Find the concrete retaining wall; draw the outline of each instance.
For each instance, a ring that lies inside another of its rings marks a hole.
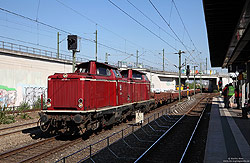
[[[20,105],[20,103],[24,100],[32,104],[43,93],[47,93],[47,80],[48,76],[53,74],[56,72],[67,73],[72,71],[72,67],[70,63],[60,60],[43,57],[43,58],[27,54],[20,54],[17,52],[12,53],[4,52],[0,52],[0,85],[5,86],[9,88],[15,88],[10,91],[5,91],[7,90],[0,89],[0,106],[7,106],[11,107]]]

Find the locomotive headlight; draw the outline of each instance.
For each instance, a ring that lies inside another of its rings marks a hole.
[[[66,74],[65,72],[63,75],[63,78],[67,78],[68,76],[67,72]]]
[[[80,108],[84,107],[83,106],[82,102],[83,104],[83,99],[81,98],[79,98],[78,103],[79,103],[78,106]]]
[[[78,102],[81,103],[83,103],[83,99],[81,98],[79,98]]]
[[[82,102],[81,104],[80,102],[78,105],[79,108],[82,108],[83,106]]]
[[[51,99],[49,97],[47,100],[47,107],[51,107]]]

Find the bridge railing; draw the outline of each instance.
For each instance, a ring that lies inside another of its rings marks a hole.
[[[73,59],[74,58],[70,55],[59,53],[59,55],[58,57],[56,52],[54,52],[50,51],[36,48],[32,47],[24,46],[25,45],[20,45],[8,42],[0,41],[0,48],[3,49],[9,50],[17,52],[27,53],[33,55],[44,56],[56,59],[60,59],[68,61],[72,61]],[[80,57],[76,57],[76,61],[79,62],[83,62],[88,60]]]

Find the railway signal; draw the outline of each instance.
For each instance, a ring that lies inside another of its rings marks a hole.
[[[187,78],[189,78],[190,73],[190,69],[189,65],[187,65],[186,74]]]
[[[67,38],[68,44],[68,50],[76,50],[77,48],[77,35],[68,35],[68,40]]]
[[[187,89],[188,93],[187,93],[189,97],[189,80],[190,70],[190,66],[189,65],[185,65],[187,66],[186,69],[187,83]]]
[[[76,60],[75,53],[77,52],[81,52],[79,51],[81,50],[77,51],[77,43],[78,39],[77,35],[68,35],[67,42],[68,40],[68,50],[72,50],[73,61],[72,62],[72,72],[74,73],[76,64]]]
[[[179,68],[178,66],[179,70],[179,103],[181,100],[181,54],[186,52],[179,50],[179,52],[174,54],[178,54],[179,56]]]

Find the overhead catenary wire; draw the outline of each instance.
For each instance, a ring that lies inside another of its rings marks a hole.
[[[196,47],[192,39],[191,38],[191,37],[185,25],[183,20],[177,7],[174,1],[175,0],[172,0],[172,4],[174,4],[174,6],[181,21],[183,26],[184,26],[184,30],[185,30],[188,36],[194,47],[197,51],[199,51]]]
[[[38,23],[51,28],[54,29],[55,29],[62,32],[67,34],[71,34],[71,32],[66,31],[62,29],[60,29],[56,27],[50,25],[39,21],[37,20],[35,20],[26,16],[24,16],[20,14],[14,12],[1,8],[0,9],[1,10],[8,13],[22,18]],[[117,51],[124,52],[120,50],[116,49],[101,43],[98,43],[98,44],[103,46]],[[84,39],[87,40],[89,39]],[[93,39],[92,42],[94,41]],[[127,54],[129,53],[125,53],[126,54]],[[35,45],[37,45],[36,43]]]
[[[26,16],[24,16],[20,14],[14,12],[1,8],[0,9],[0,10],[6,12],[6,13],[14,15],[28,20],[42,25],[58,31],[62,31],[61,32],[66,34],[70,34],[72,33],[67,31],[53,26],[37,20],[30,18]],[[111,48],[109,49],[113,48],[113,50],[117,50],[117,49],[110,46],[107,46],[107,45],[100,43],[102,44],[98,44],[105,47],[106,46],[106,48]],[[123,54],[128,54],[128,55],[130,54],[126,52]]]
[[[39,45],[41,44],[38,45],[34,43],[29,42],[17,39],[10,38],[5,36],[2,36],[0,35],[1,38],[9,39],[10,40],[24,43],[32,45],[38,46],[49,49],[54,50],[58,50],[56,48],[48,47],[49,46]],[[61,51],[69,53],[70,52],[66,51],[61,50]]]
[[[62,2],[58,0],[56,0],[56,1],[65,7],[71,10],[82,17],[86,19],[90,22],[96,25],[97,26],[98,26],[109,32],[122,39],[126,42],[128,42],[136,46],[138,46],[142,48],[143,48],[142,46],[137,44],[138,43],[132,42],[133,41],[126,39],[128,38],[125,38],[122,36],[116,33],[108,28],[104,26],[92,19],[83,14],[69,6]]]
[[[27,25],[22,23],[19,23],[12,21],[4,19],[2,19],[0,18],[1,21],[3,21],[14,24],[25,27],[33,29],[37,27]],[[53,33],[54,35],[54,32],[48,30],[42,29],[40,29],[40,31],[44,31],[49,33]]]
[[[159,36],[147,27],[141,23],[136,19],[129,14],[127,12],[120,8],[120,7],[110,0],[108,0],[111,4],[117,8],[126,15],[133,20],[138,24],[148,31],[149,32],[161,40],[168,45],[168,46],[177,51],[177,49],[173,46],[170,44],[165,40]]]
[[[120,38],[121,38],[125,41],[125,45],[127,41],[128,42],[132,44],[143,48],[143,47],[123,37],[116,33],[105,27],[99,23],[90,18],[76,10],[62,2],[58,0],[55,0],[59,3],[65,7],[71,10],[82,17],[86,19],[97,26],[98,26],[111,33],[119,37]],[[97,44],[113,50],[121,52],[125,54],[130,55],[130,54],[126,52],[126,48],[125,51],[125,52],[111,47],[104,44],[99,44],[99,43]],[[168,33],[171,37],[175,39],[173,36]],[[124,58],[127,59],[131,57],[131,56],[126,57],[128,58]],[[152,50],[147,49],[150,51]],[[167,33],[166,30],[165,32]],[[94,41],[93,39],[92,42]],[[177,50],[176,48],[175,50]]]
[[[60,31],[64,33],[71,34],[71,33],[66,31],[50,25],[39,21],[28,17],[26,16],[24,16],[20,14],[10,11],[6,9],[4,9],[0,7],[0,11],[1,10],[8,13],[16,16],[21,17],[28,20],[38,23],[45,26],[49,27],[58,31]]]
[[[149,0],[149,1],[152,6],[163,20],[167,25],[176,37],[184,47],[186,50],[194,60],[196,60],[194,56],[193,58],[193,56],[189,51],[187,48],[187,47],[179,37],[170,25],[162,15],[156,7],[152,2],[151,0]]]
[[[131,2],[128,0],[127,0],[130,5],[131,5],[145,17],[149,20],[160,29],[172,38],[176,40],[177,42],[178,40],[177,39],[165,30],[161,27],[149,17],[137,7]]]
[[[0,26],[5,27],[9,29],[11,28],[11,29],[23,31],[24,32],[36,34],[36,33],[26,30],[14,27],[11,27],[7,25],[4,25],[0,24]],[[39,34],[47,37],[54,38],[52,36],[44,34]]]

